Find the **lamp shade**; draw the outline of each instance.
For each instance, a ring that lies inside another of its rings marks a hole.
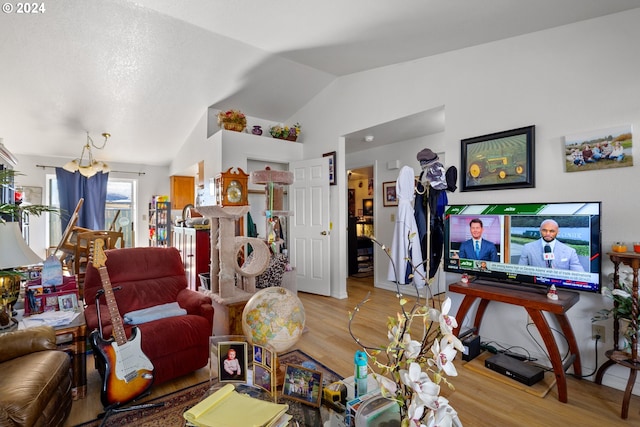
[[[39,263],[43,261],[36,253],[31,250],[24,240],[22,236],[17,222],[0,223],[0,269],[5,269],[31,265]]]

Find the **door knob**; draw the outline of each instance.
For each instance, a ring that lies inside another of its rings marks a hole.
[[[323,231],[322,230],[321,235],[325,236],[328,235],[327,231]]]

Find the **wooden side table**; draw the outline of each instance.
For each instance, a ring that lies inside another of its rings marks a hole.
[[[449,291],[466,295],[455,318],[462,320],[476,299],[481,299],[475,318],[474,325],[478,331],[486,308],[490,300],[520,306],[526,310],[537,328],[546,346],[556,379],[559,402],[568,403],[565,371],[572,363],[576,377],[580,378],[582,374],[579,350],[572,328],[566,314],[569,309],[579,301],[579,293],[570,291],[558,291],[558,300],[550,300],[538,289],[531,289],[522,286],[476,282],[467,284],[457,283],[449,285]],[[564,365],[551,330],[543,312],[547,312],[553,314],[559,323],[568,343],[571,356],[570,360]],[[460,326],[453,331],[454,335],[458,335]]]
[[[638,370],[640,370],[640,356],[638,353],[638,339],[637,334],[633,335],[630,354],[622,351],[618,348],[619,328],[618,319],[614,317],[614,348],[605,353],[608,360],[598,369],[595,380],[595,384],[601,384],[605,371],[610,367],[617,364],[628,368],[630,371],[623,399],[621,414],[621,418],[626,419],[628,416],[628,409]],[[638,301],[638,273],[640,269],[640,254],[626,252],[624,253],[610,253],[608,254],[614,265],[614,274],[613,281],[615,290],[620,288],[619,279],[619,267],[621,263],[630,266],[633,271],[632,294],[632,304],[631,323],[629,327],[637,331],[638,325],[639,306]]]
[[[56,338],[56,343],[59,350],[67,352],[70,356],[72,360],[72,394],[73,400],[82,399],[86,397],[87,386],[86,363],[87,326],[84,314],[84,309],[80,307],[80,314],[69,324],[64,326],[54,327]],[[19,322],[20,328],[24,327],[22,321],[25,310],[19,309],[16,318]]]
[[[84,310],[82,309],[81,313],[68,325],[54,328],[56,335],[56,342],[59,349],[66,352],[71,356],[72,360],[73,381],[72,382],[72,394],[73,400],[82,399],[86,397],[87,388],[86,359],[87,326],[84,315]]]

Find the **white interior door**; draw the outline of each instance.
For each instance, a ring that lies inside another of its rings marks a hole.
[[[296,269],[297,287],[299,291],[330,296],[330,260],[329,256],[330,234],[329,209],[329,157],[320,158],[290,163],[290,168],[294,176],[294,181],[290,188],[290,205],[294,214],[290,219],[291,226],[290,235],[290,250],[291,263]]]

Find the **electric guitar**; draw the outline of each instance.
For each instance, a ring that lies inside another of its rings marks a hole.
[[[103,381],[101,392],[101,401],[105,408],[117,407],[133,400],[146,392],[152,385],[154,378],[154,368],[152,363],[142,351],[141,346],[141,333],[135,325],[132,330],[131,337],[128,341],[115,299],[114,294],[105,264],[107,258],[104,252],[104,241],[96,238],[93,248],[93,266],[99,271],[112,324],[112,337],[106,341],[100,334],[98,330],[94,330],[90,336],[90,342],[94,352]]]

